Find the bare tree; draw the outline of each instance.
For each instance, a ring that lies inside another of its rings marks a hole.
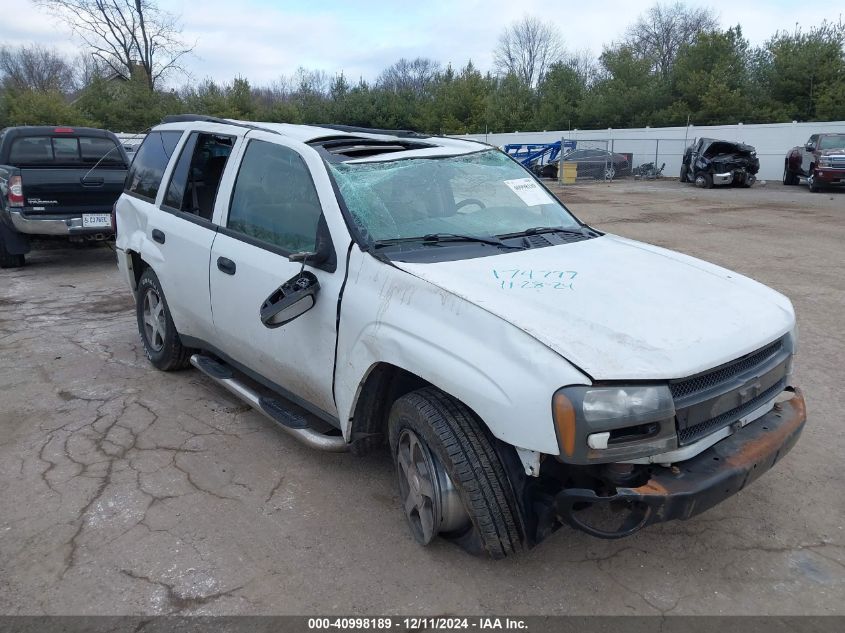
[[[0,47],[0,76],[5,89],[31,89],[44,92],[54,90],[67,93],[74,89],[74,73],[71,64],[61,55],[54,50],[35,45],[16,48]]]
[[[158,8],[154,0],[32,0],[38,5],[46,9],[69,26],[85,43],[92,51],[92,55],[115,74],[128,79],[136,72],[141,71],[151,90],[164,75],[174,71],[184,71],[181,62],[182,58],[193,50],[193,46],[187,46],[181,38],[181,27],[176,16]]]
[[[680,2],[673,4],[655,4],[627,30],[627,42],[638,56],[651,60],[653,69],[664,76],[668,75],[682,46],[692,44],[700,33],[715,30],[718,26],[718,20],[712,9],[688,7]]]
[[[560,60],[564,53],[563,41],[559,31],[555,26],[534,16],[525,16],[520,21],[513,23],[500,35],[498,45],[494,52],[494,61],[499,74],[514,74],[531,86],[536,86],[551,65]]]
[[[593,84],[599,72],[598,62],[596,58],[589,49],[583,49],[574,53],[566,55],[562,60],[564,64],[574,70],[581,79],[586,87]]]
[[[410,92],[418,96],[423,95],[428,89],[433,80],[437,77],[441,69],[440,65],[437,61],[427,58],[417,58],[410,60],[402,58],[381,72],[376,83],[383,88],[395,92]]]

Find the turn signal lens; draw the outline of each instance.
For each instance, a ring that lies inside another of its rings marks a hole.
[[[566,396],[559,392],[554,395],[553,402],[553,406],[554,418],[557,429],[559,442],[562,450],[568,456],[572,456],[575,450],[576,432],[576,417],[574,407],[572,403]]]

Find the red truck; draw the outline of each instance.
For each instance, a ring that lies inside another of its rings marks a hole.
[[[804,177],[811,192],[819,191],[820,187],[831,186],[845,186],[845,133],[822,133],[811,135],[806,145],[793,147],[786,155],[784,166],[783,185],[798,185],[800,177]]]

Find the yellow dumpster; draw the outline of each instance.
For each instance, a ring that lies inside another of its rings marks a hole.
[[[577,174],[577,162],[562,162],[563,168],[562,180],[563,184],[573,184],[576,182]]]

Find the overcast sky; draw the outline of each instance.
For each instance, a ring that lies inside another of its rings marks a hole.
[[[564,0],[306,0],[161,0],[158,6],[182,16],[185,40],[196,43],[195,53],[186,64],[194,80],[210,77],[224,82],[241,75],[255,84],[267,84],[302,67],[321,69],[331,74],[343,71],[350,80],[375,78],[379,71],[401,57],[429,57],[460,68],[469,58],[483,70],[492,69],[492,51],[504,26],[530,13],[558,26],[569,50],[588,49],[598,55],[604,45],[620,38],[628,25],[651,4],[647,2],[608,0],[592,3],[575,3]],[[836,3],[786,0],[712,0],[706,4],[717,12],[723,27],[739,24],[753,45],[761,44],[778,29],[793,30],[797,23],[806,28],[827,20],[836,21],[843,16]],[[3,0],[3,15],[0,24],[0,43],[8,46],[37,42],[72,54],[79,53],[79,43],[66,28],[27,0]]]

